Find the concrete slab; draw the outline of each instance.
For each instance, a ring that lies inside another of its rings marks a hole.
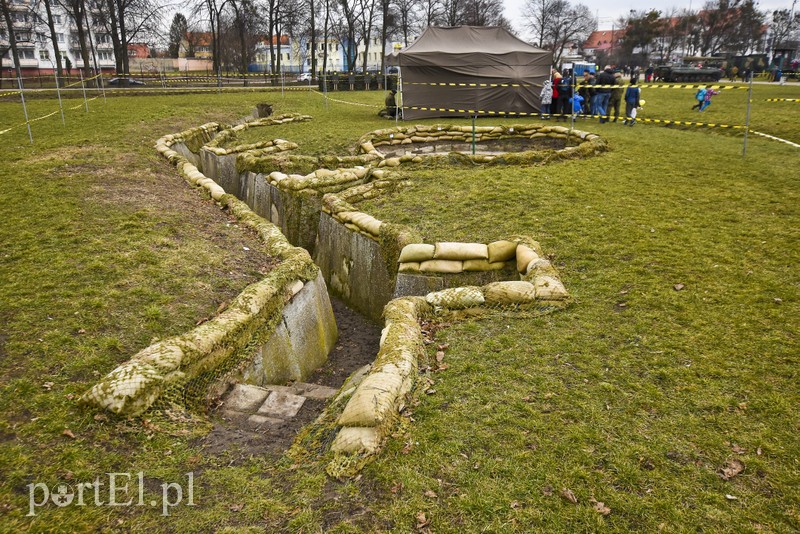
[[[245,384],[235,384],[224,400],[224,410],[228,411],[249,412],[253,412],[263,403],[271,391],[257,386]]]
[[[276,391],[272,391],[258,411],[258,415],[278,417],[286,419],[294,417],[298,412],[304,403],[306,399],[305,397],[288,393]]]
[[[333,388],[316,384],[304,383],[295,383],[293,386],[297,394],[308,398],[320,400],[326,400],[331,398],[336,395],[338,389]]]

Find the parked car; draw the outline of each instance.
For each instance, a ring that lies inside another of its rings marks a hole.
[[[129,86],[142,86],[147,85],[143,81],[130,78],[126,80]],[[124,85],[125,78],[112,78],[108,83],[113,86]]]
[[[302,73],[297,77],[296,81],[299,82],[307,82],[311,81],[312,77],[311,73],[307,72],[306,73]]]

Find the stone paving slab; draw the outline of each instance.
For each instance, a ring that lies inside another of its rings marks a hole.
[[[295,383],[293,386],[297,394],[309,398],[319,400],[326,400],[332,398],[338,391],[338,389],[315,384],[303,383]]]
[[[272,391],[258,411],[258,415],[273,417],[279,417],[285,419],[294,417],[298,412],[304,403],[306,399],[305,397],[286,392],[278,391]]]
[[[253,412],[264,403],[270,392],[270,390],[256,386],[245,384],[236,384],[227,396],[224,402],[225,410],[240,412]]]

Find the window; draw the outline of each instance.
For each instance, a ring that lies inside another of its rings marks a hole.
[[[58,43],[64,43],[65,41],[65,37],[64,33],[57,33],[56,35]]]
[[[31,34],[28,32],[15,32],[15,36],[17,41],[20,42],[27,42],[31,41]]]
[[[49,50],[45,49],[41,49],[40,51],[39,49],[39,59],[42,60],[48,60],[50,59],[49,54]]]
[[[98,59],[102,61],[109,61],[114,59],[113,54],[109,51],[99,51],[97,52],[98,56]]]
[[[19,49],[18,52],[20,59],[35,59],[34,52],[32,49]]]
[[[101,33],[96,36],[98,45],[99,44],[107,44],[110,42],[110,38],[109,34]]]
[[[54,14],[53,16],[53,20],[55,24],[62,24],[62,16],[59,14]]]

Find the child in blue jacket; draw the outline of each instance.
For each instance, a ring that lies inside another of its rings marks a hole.
[[[624,98],[626,106],[625,113],[626,118],[623,124],[633,127],[635,123],[636,114],[636,110],[640,105],[640,89],[636,84],[636,79],[632,78],[629,86],[625,92]]]

